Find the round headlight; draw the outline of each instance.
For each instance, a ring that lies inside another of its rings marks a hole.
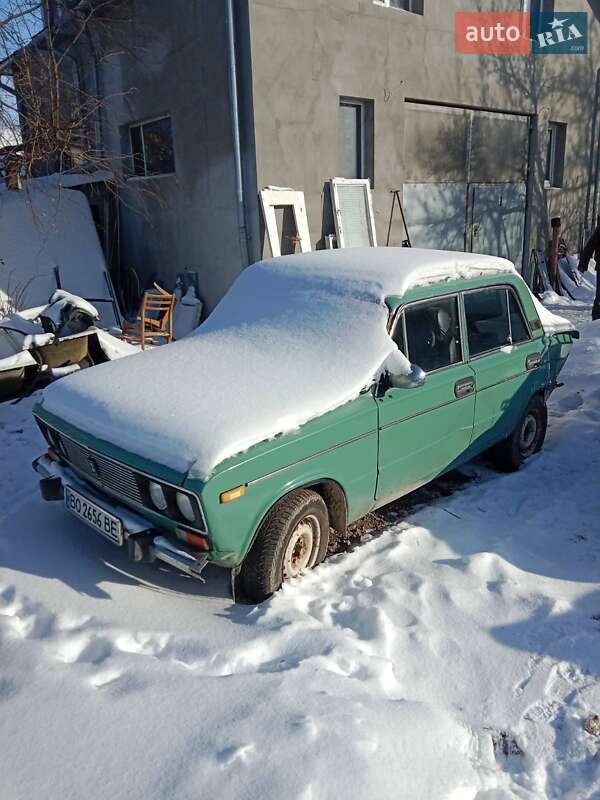
[[[188,522],[193,523],[196,519],[196,513],[192,501],[188,495],[177,491],[176,498],[177,506],[181,514]]]
[[[149,492],[152,502],[157,509],[161,511],[165,511],[168,505],[164,490],[160,484],[151,481],[149,484]]]

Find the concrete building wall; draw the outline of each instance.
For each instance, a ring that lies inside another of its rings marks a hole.
[[[338,103],[341,96],[372,100],[374,105],[374,209],[379,242],[384,244],[391,204],[390,190],[403,187],[419,173],[419,180],[461,180],[464,117],[450,112],[441,126],[439,117],[427,110],[418,115],[407,99],[440,101],[532,115],[534,155],[533,162],[531,246],[543,246],[549,227],[549,216],[562,215],[568,240],[576,249],[584,225],[590,161],[594,151],[591,139],[596,70],[600,64],[599,3],[582,0],[556,0],[556,11],[587,11],[590,17],[589,55],[517,56],[462,56],[455,52],[454,15],[458,10],[519,11],[518,0],[467,2],[463,0],[424,0],[424,15],[383,7],[367,0],[251,0],[251,35],[258,188],[271,184],[304,189],[313,246],[322,235],[323,182],[339,173],[338,132]],[[520,161],[514,157],[514,140],[523,141],[523,129],[506,118],[504,122],[482,126],[479,142],[473,142],[481,174],[506,175],[521,171],[527,160],[527,146],[524,142]],[[548,121],[568,122],[564,185],[560,190],[543,187]],[[399,244],[405,234],[397,225],[391,244]]]
[[[209,311],[218,302],[247,261],[240,237],[229,94],[225,4],[211,0],[177,1],[165,4],[164,0],[131,0],[116,7],[119,22],[92,30],[99,40],[116,34],[115,56],[103,59],[100,65],[101,95],[109,98],[102,114],[102,136],[107,154],[124,154],[113,163],[116,170],[129,170],[129,125],[165,115],[171,115],[176,171],[171,175],[131,178],[120,191],[121,262],[124,268],[132,266],[146,283],[153,277],[172,289],[177,274],[187,269],[199,272],[201,295]]]
[[[213,0],[125,0],[116,7],[114,57],[103,57],[96,71],[86,42],[81,42],[84,83],[108,101],[97,124],[108,153],[124,154],[113,167],[128,167],[128,125],[168,113],[172,119],[176,167],[174,175],[130,180],[120,193],[122,266],[133,266],[146,283],[153,275],[169,287],[183,269],[198,270],[202,297],[210,311],[245,265],[270,252],[261,245],[257,190],[268,185],[291,186],[305,191],[313,247],[332,229],[323,187],[328,179],[339,174],[338,106],[340,96],[371,101],[374,124],[374,208],[379,244],[385,243],[393,189],[431,185],[442,185],[433,212],[450,247],[460,247],[469,235],[461,206],[466,181],[513,183],[512,199],[523,197],[528,173],[529,125],[532,121],[531,246],[544,247],[550,216],[562,215],[566,237],[576,250],[584,225],[592,220],[591,164],[598,152],[591,140],[597,65],[600,61],[599,0],[556,0],[556,9],[588,11],[590,56],[461,56],[455,52],[454,15],[457,10],[515,10],[519,0],[424,0],[424,15],[383,7],[370,0],[235,0],[246,230],[240,231],[228,80],[226,3]],[[563,188],[549,189],[544,181],[548,121],[568,123]],[[449,108],[450,104],[511,112],[522,116],[507,116]],[[405,234],[397,218],[390,243],[399,245]],[[490,207],[505,195],[492,192],[485,198]],[[93,30],[92,45],[105,37],[102,27]],[[427,106],[415,101],[438,101],[445,106]],[[471,156],[466,170],[467,139]],[[478,250],[476,236],[468,245]]]

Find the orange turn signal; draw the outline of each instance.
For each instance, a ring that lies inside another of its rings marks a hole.
[[[210,548],[207,538],[204,536],[181,528],[177,528],[176,533],[177,537],[192,547],[199,550],[208,551]]]
[[[223,504],[231,502],[240,498],[244,496],[246,492],[246,485],[242,485],[234,488],[222,493],[220,496],[220,503]]]

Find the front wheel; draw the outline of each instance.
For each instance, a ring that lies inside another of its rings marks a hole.
[[[329,522],[327,508],[321,496],[313,490],[298,490],[285,497],[269,511],[241,568],[240,578],[243,591],[248,600],[259,603],[277,591],[285,580],[296,577],[320,563],[326,555],[329,536]]]
[[[541,396],[536,395],[530,402],[524,414],[510,436],[490,450],[490,455],[495,465],[504,471],[517,471],[525,460],[541,450],[546,436],[548,415],[546,403]]]

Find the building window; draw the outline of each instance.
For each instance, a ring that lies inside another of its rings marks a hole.
[[[175,169],[171,117],[166,116],[161,118],[147,121],[130,126],[130,141],[132,158],[133,176],[143,177],[174,173]]]
[[[54,28],[64,21],[70,9],[63,0],[46,0],[48,1],[42,4],[42,11],[44,26],[47,28]]]
[[[555,0],[521,0],[521,7],[523,12],[528,12],[532,14],[547,13],[554,13],[555,7]]]
[[[418,14],[423,15],[424,11],[424,0],[373,0],[374,4],[403,10]]]
[[[373,183],[373,140],[374,136],[373,115],[373,101],[341,97],[339,104],[338,145],[338,167],[339,177],[355,179],[370,178]]]
[[[548,186],[558,188],[562,187],[563,182],[566,142],[567,124],[563,123],[550,122],[548,129],[548,142],[546,160],[545,181]]]
[[[530,13],[530,35],[531,39],[537,39],[538,34],[542,33],[543,28],[543,24],[540,26],[537,16],[541,13],[554,13],[555,9],[555,4],[554,0],[521,0],[521,11]]]

